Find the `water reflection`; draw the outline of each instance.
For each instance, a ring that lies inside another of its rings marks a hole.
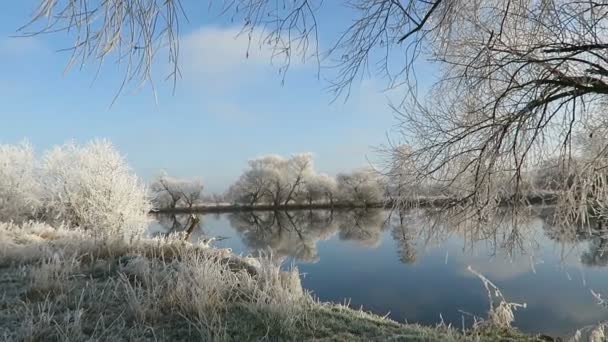
[[[588,250],[578,252],[580,262],[587,266],[604,267],[608,265],[608,226],[593,222],[586,226],[577,225],[569,226],[553,224],[554,211],[550,208],[539,208],[515,222],[507,210],[495,220],[484,225],[473,224],[466,220],[457,220],[444,211],[426,210],[388,211],[381,209],[367,209],[340,210],[261,211],[226,213],[230,225],[238,234],[249,252],[271,251],[277,259],[291,258],[297,261],[312,263],[319,261],[318,244],[335,236],[342,241],[352,241],[363,247],[376,248],[380,245],[383,233],[388,232],[395,243],[397,257],[403,264],[412,264],[416,262],[419,251],[438,246],[454,238],[462,240],[462,250],[472,251],[481,247],[491,258],[501,255],[511,258],[522,255],[533,256],[540,246],[539,240],[544,237],[554,242],[564,250],[579,249],[585,243]],[[202,214],[167,214],[157,216],[158,226],[151,235],[165,235],[193,230],[192,239],[218,238],[206,232]],[[216,220],[221,216],[215,214]],[[567,252],[561,258],[566,258]]]
[[[154,232],[154,236],[166,236],[177,233],[183,232],[187,232],[188,229],[194,225],[194,229],[200,231],[203,223],[202,218],[203,214],[165,214],[163,215],[158,215],[157,218],[159,224],[163,229],[159,231]]]
[[[581,225],[563,226],[555,224],[553,209],[540,207],[514,218],[508,209],[494,220],[481,224],[472,217],[436,210],[385,211],[380,209],[291,211],[287,212],[241,212],[201,217],[200,226],[192,235],[191,239],[225,236],[230,238],[217,242],[218,247],[230,247],[237,253],[252,254],[270,250],[278,260],[296,263],[304,275],[303,284],[323,300],[339,302],[349,299],[354,307],[361,306],[380,314],[389,314],[394,319],[427,324],[436,324],[442,319],[447,323],[462,326],[463,311],[484,317],[488,305],[485,290],[476,278],[467,273],[466,268],[471,265],[499,285],[509,300],[528,303],[528,309],[518,311],[514,325],[525,331],[562,335],[569,334],[584,326],[608,319],[608,311],[598,306],[589,290],[606,293],[608,257],[608,228],[597,222]],[[167,217],[159,216],[158,234],[184,231],[192,221],[187,214]],[[465,316],[466,326],[472,322]]]
[[[604,230],[598,230],[591,233],[591,236],[588,251],[583,252],[581,256],[581,262],[585,265],[589,266],[593,266],[604,267],[608,265],[608,231]]]
[[[241,212],[229,214],[228,218],[232,227],[239,232],[245,244],[252,250],[272,250],[274,256],[281,259],[288,258],[293,258],[298,261],[311,262],[317,262],[319,258],[317,248],[319,241],[324,241],[338,234],[341,240],[351,240],[368,247],[376,247],[379,243],[381,234],[385,227],[384,223],[385,217],[382,210],[378,209],[370,210],[361,209],[349,211],[333,211],[321,210],[282,212]]]
[[[391,237],[395,240],[397,248],[397,254],[400,261],[406,264],[411,264],[415,262],[417,257],[416,244],[416,232],[412,226],[412,222],[410,222],[404,214],[400,214],[396,215],[391,215],[389,220],[391,227]]]

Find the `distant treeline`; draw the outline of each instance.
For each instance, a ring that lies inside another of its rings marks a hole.
[[[286,158],[274,155],[260,157],[249,161],[246,169],[224,194],[204,195],[204,183],[199,180],[185,180],[175,179],[163,173],[150,185],[154,211],[163,212],[222,212],[240,210],[283,210],[381,207],[442,206],[476,200],[464,197],[455,184],[443,185],[439,183],[421,185],[405,172],[398,173],[394,170],[386,175],[370,168],[359,169],[349,173],[341,173],[334,177],[315,171],[312,154],[306,153]],[[521,182],[521,187],[526,189],[516,199],[507,185],[495,196],[494,203],[501,205],[508,205],[523,199],[527,204],[556,203],[556,192],[553,186],[547,186],[548,178],[554,180],[560,178],[555,175],[548,176],[547,172],[542,172]]]
[[[248,167],[223,195],[216,194],[209,196],[203,195],[204,184],[199,180],[178,180],[163,174],[151,184],[155,210],[212,210],[241,210],[265,208],[271,209],[282,208],[317,207],[321,208],[336,207],[347,207],[383,206],[386,199],[383,181],[379,173],[371,169],[362,169],[347,173],[342,173],[334,177],[315,171],[312,154],[307,153],[285,158],[274,155],[257,158],[248,162]]]

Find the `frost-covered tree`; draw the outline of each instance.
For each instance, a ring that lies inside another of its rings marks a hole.
[[[29,219],[34,218],[40,207],[40,197],[42,193],[37,168],[37,162],[32,147],[27,143],[23,143],[18,145],[0,145],[0,221],[11,221],[20,222]]]
[[[536,190],[543,191],[556,191],[563,190],[565,186],[567,189],[573,184],[578,163],[574,158],[566,165],[558,158],[552,158],[543,162],[534,173],[534,185]]]
[[[337,191],[337,184],[335,179],[326,174],[309,174],[304,180],[304,185],[300,196],[302,200],[309,204],[317,202],[323,202],[333,204]]]
[[[287,180],[289,185],[289,191],[283,203],[287,204],[295,200],[298,195],[298,192],[303,191],[302,187],[306,178],[311,178],[316,174],[313,163],[313,155],[310,153],[303,153],[292,156],[289,160],[287,167]]]
[[[261,170],[248,170],[243,173],[235,183],[231,185],[227,192],[225,197],[232,202],[236,203],[252,205],[262,202],[266,194],[266,189],[268,188],[270,180]]]
[[[437,182],[423,185],[418,183],[416,178],[418,173],[413,164],[408,161],[413,152],[410,146],[403,144],[387,150],[389,154],[387,160],[386,170],[383,172],[385,177],[382,181],[385,191],[385,197],[395,205],[401,205],[408,201],[414,200],[418,196],[423,195],[434,195],[436,191],[431,191],[431,186],[438,186]]]
[[[378,174],[374,170],[368,169],[360,169],[348,174],[342,173],[337,175],[337,189],[340,200],[342,201],[367,204],[371,204],[378,203],[383,201],[383,188]]]
[[[290,158],[285,158],[280,156],[272,155],[260,157],[249,161],[248,167],[235,184],[233,184],[228,192],[228,197],[237,203],[256,204],[263,203],[268,204],[272,204],[276,206],[288,204],[296,200],[301,190],[304,183],[304,179],[314,172],[312,158],[310,153],[294,155]]]
[[[203,182],[197,179],[193,180],[185,180],[172,178],[164,172],[150,185],[150,190],[152,194],[152,203],[155,208],[160,209],[173,209],[178,207],[191,208],[196,204],[201,201],[204,187]]]
[[[555,156],[544,161],[535,171],[534,185],[537,190],[548,192],[557,199],[556,225],[563,225],[569,228],[573,225],[579,226],[582,224],[587,226],[591,225],[593,219],[600,219],[605,220],[608,216],[608,119],[598,119],[587,124],[584,130],[576,135],[572,145],[572,153],[567,156]]]
[[[148,222],[147,215],[150,209],[147,190],[144,185],[133,173],[124,159],[108,141],[94,141],[84,145],[78,145],[71,143],[53,148],[44,156],[41,167],[43,191],[42,199],[46,219],[52,222],[63,223],[104,235],[123,235],[127,237],[137,236],[143,233]]]
[[[221,194],[215,193],[213,193],[210,198],[209,200],[216,205],[218,205],[222,204],[225,200],[225,196]]]
[[[267,181],[267,186],[263,194],[264,202],[280,206],[294,187],[289,183],[287,171],[288,171],[288,159],[275,155],[271,155],[252,160],[249,164],[252,172],[259,172]]]
[[[347,174],[339,174],[337,179],[325,174],[317,172],[314,167],[312,154],[305,153],[286,158],[274,155],[260,157],[249,161],[248,168],[230,188],[225,197],[234,202],[251,205],[258,204],[270,204],[276,206],[285,205],[293,203],[324,203],[333,204],[337,201],[356,203],[378,203],[383,201],[382,185],[380,181],[381,176],[376,172],[370,169],[363,169]]]

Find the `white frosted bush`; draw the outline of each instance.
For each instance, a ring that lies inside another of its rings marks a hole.
[[[42,174],[44,193],[43,202],[47,221],[60,223],[105,235],[123,234],[128,237],[140,235],[146,229],[147,215],[150,208],[145,187],[132,172],[125,160],[108,141],[94,141],[83,146],[68,144],[56,147],[47,153],[42,162]]]
[[[0,145],[0,221],[11,221],[20,222],[32,218],[38,209],[40,204],[39,198],[40,192],[40,185],[36,176],[36,162],[34,153],[32,148],[28,143],[24,143],[17,145]]]

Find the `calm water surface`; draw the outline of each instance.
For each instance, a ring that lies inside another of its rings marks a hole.
[[[495,283],[510,302],[527,303],[527,308],[517,310],[515,325],[525,332],[568,336],[578,329],[608,319],[608,309],[599,306],[589,290],[608,294],[608,240],[606,231],[592,230],[561,229],[551,226],[540,210],[538,214],[515,228],[510,223],[487,229],[470,229],[463,225],[455,228],[445,224],[431,226],[420,211],[397,215],[381,210],[333,211],[316,211],[236,213],[202,216],[199,229],[193,234],[192,239],[216,237],[215,245],[245,255],[271,250],[275,259],[298,267],[303,276],[302,284],[322,301],[349,302],[352,308],[362,306],[367,310],[402,321],[430,324],[443,322],[459,327],[472,325],[474,315],[485,318],[488,307],[488,296],[479,279],[466,269],[469,265]],[[181,229],[189,217],[185,216],[160,216],[150,230],[154,235]]]

